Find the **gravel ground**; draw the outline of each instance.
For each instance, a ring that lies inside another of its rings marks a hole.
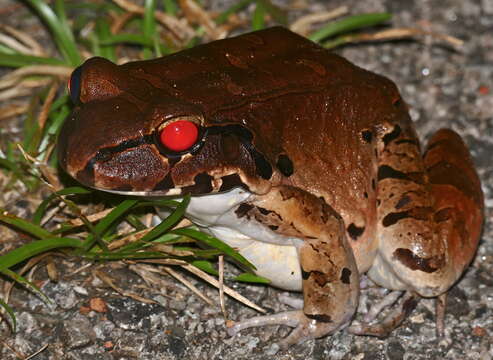
[[[31,294],[21,289],[14,289],[11,304],[16,310],[19,328],[15,335],[9,335],[4,323],[0,324],[0,359],[16,359],[12,349],[27,356],[48,343],[47,348],[32,359],[317,359],[493,359],[493,225],[491,221],[493,206],[493,85],[492,81],[493,39],[493,0],[400,1],[382,0],[354,1],[311,2],[313,11],[348,5],[354,14],[372,11],[388,11],[394,14],[393,21],[394,26],[410,26],[456,36],[466,41],[463,51],[456,52],[429,39],[418,41],[399,41],[348,47],[339,51],[358,65],[389,77],[397,83],[410,107],[412,117],[423,141],[442,126],[452,128],[462,134],[470,147],[480,175],[486,200],[486,223],[476,259],[459,284],[452,289],[447,309],[445,338],[440,340],[435,335],[433,300],[423,300],[405,323],[386,339],[352,336],[343,331],[332,336],[302,344],[275,355],[275,341],[286,335],[289,329],[274,327],[248,330],[233,338],[227,336],[220,310],[210,307],[168,278],[163,278],[160,289],[148,287],[135,272],[120,264],[89,266],[74,259],[57,258],[56,265],[62,277],[56,283],[45,280],[44,267],[34,274],[43,290],[54,302],[48,306]],[[273,313],[287,309],[276,300],[280,292],[268,287],[237,285],[235,289]],[[146,304],[120,295],[103,284],[94,274],[96,270],[109,275],[125,290],[155,300],[157,304]],[[254,316],[255,312],[228,298],[226,303],[231,319],[240,319]],[[217,299],[216,291],[197,282],[198,286],[213,299]],[[380,291],[372,289],[368,295],[373,296]],[[0,0],[0,4],[12,4],[11,1]]]

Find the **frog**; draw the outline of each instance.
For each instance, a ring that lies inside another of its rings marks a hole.
[[[283,27],[274,27],[208,43],[155,59],[129,62],[119,66],[101,57],[90,58],[73,72],[69,86],[74,108],[61,129],[58,140],[58,154],[61,167],[81,184],[100,190],[132,197],[175,198],[191,195],[186,215],[195,225],[234,248],[255,266],[255,273],[269,280],[272,286],[294,292],[302,292],[303,299],[294,309],[235,322],[227,331],[234,336],[250,326],[285,325],[294,329],[279,344],[284,348],[345,329],[361,335],[385,335],[398,325],[420,298],[437,298],[443,312],[445,295],[469,266],[477,249],[483,221],[484,201],[480,182],[467,146],[457,133],[449,129],[438,130],[429,140],[423,152],[407,106],[394,83],[385,77],[360,68],[342,57]],[[350,326],[357,312],[363,275],[382,288],[406,294],[405,300],[392,318],[382,325]]]

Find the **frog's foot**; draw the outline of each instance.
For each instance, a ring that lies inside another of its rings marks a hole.
[[[344,323],[324,322],[309,318],[304,314],[302,310],[295,310],[278,313],[273,315],[259,316],[244,320],[236,323],[227,329],[227,331],[230,336],[234,336],[243,329],[268,325],[285,325],[294,328],[292,332],[285,338],[278,343],[282,349],[287,349],[290,345],[301,343],[308,340],[318,338],[336,331],[344,325]]]
[[[409,314],[413,311],[419,300],[419,296],[411,292],[406,292],[402,298],[398,306],[397,306],[380,322],[374,324],[370,324],[373,314],[377,312],[372,308],[367,315],[369,319],[371,320],[367,322],[365,316],[365,322],[361,323],[354,321],[348,329],[348,332],[357,335],[377,336],[375,337],[385,338],[407,318]],[[388,294],[386,298],[382,301],[386,304],[382,307],[379,302],[377,308],[383,309],[383,307],[387,307],[390,302],[394,303],[401,296],[401,292],[394,291]],[[371,316],[368,316],[371,312]]]

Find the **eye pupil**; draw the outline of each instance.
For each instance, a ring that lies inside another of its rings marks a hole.
[[[171,123],[164,127],[160,135],[160,140],[163,145],[167,148],[173,151],[179,152],[184,151],[188,149],[195,144],[198,138],[198,129],[195,123],[190,121],[183,120],[179,120]]]

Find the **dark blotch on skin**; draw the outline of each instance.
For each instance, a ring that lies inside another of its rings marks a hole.
[[[195,184],[190,186],[187,186],[183,188],[182,193],[203,194],[212,192],[213,188],[212,184],[213,178],[213,177],[206,173],[199,173],[201,174],[196,175],[194,179]]]
[[[258,211],[263,215],[265,216],[273,212],[273,211],[260,207],[257,207]]]
[[[381,165],[378,169],[378,176],[377,174],[378,181],[389,178],[398,179],[402,179],[409,180],[409,177],[403,172],[396,170],[391,167],[387,165]]]
[[[340,280],[345,284],[350,284],[350,278],[352,271],[347,268],[346,267],[342,269]]]
[[[267,180],[271,178],[273,172],[270,164],[263,155],[256,151],[250,151],[251,155],[253,156],[257,172],[263,179]]]
[[[391,141],[392,141],[399,137],[399,136],[401,133],[401,129],[399,125],[396,125],[392,131],[392,132],[389,133],[383,136],[383,139],[382,139],[386,147]]]
[[[445,208],[440,210],[434,214],[434,221],[437,222],[442,222],[450,219],[452,215],[453,209],[454,208]]]
[[[155,187],[154,190],[166,190],[174,188],[175,186],[170,174],[169,172],[164,179],[159,182]]]
[[[279,227],[280,226],[272,225],[267,226],[273,231],[276,231]]]
[[[413,218],[419,220],[428,220],[431,213],[432,213],[433,209],[429,207],[416,207],[406,211],[390,213],[383,218],[382,223],[383,226],[386,227],[393,225],[402,219],[407,218]]]
[[[410,196],[404,195],[398,202],[395,206],[396,209],[400,209],[411,202]]]
[[[246,203],[241,203],[235,211],[235,213],[239,219],[245,216],[254,206],[250,204]]]
[[[304,314],[308,317],[315,320],[322,322],[329,323],[327,322],[332,322],[332,320],[330,316],[325,314]]]
[[[221,177],[222,182],[221,186],[219,190],[220,191],[227,191],[237,187],[241,187],[247,190],[249,190],[248,186],[242,182],[240,176],[237,174],[233,174],[225,176]]]
[[[358,237],[362,235],[365,229],[365,227],[359,227],[357,226],[353,223],[352,223],[347,227],[347,231],[352,239],[356,241]]]
[[[291,160],[287,155],[281,154],[278,158],[276,165],[279,170],[283,175],[287,177],[291,176],[294,172],[294,168],[293,164]]]
[[[424,258],[420,257],[410,250],[409,249],[399,248],[393,252],[393,257],[399,261],[405,266],[412,270],[419,270],[428,273],[432,273],[438,270],[444,266],[445,260],[443,256],[433,256],[429,258]]]
[[[361,132],[361,136],[363,140],[367,143],[371,143],[373,136],[373,135],[372,131],[368,130],[365,130]]]

